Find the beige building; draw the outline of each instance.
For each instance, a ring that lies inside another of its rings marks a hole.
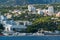
[[[5,13],[4,16],[5,16],[9,19],[12,18],[12,14],[8,13]]]
[[[11,12],[13,13],[16,14],[14,13],[21,14],[21,11],[17,10],[15,10]]]
[[[8,19],[12,18],[12,14],[8,13],[7,12],[6,16]]]
[[[60,17],[60,13],[59,11],[56,15],[56,17]]]
[[[45,16],[49,15],[48,12],[48,10],[46,9],[41,10],[43,11],[44,15]]]

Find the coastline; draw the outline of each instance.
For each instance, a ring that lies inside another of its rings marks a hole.
[[[8,37],[13,36],[11,37],[15,36],[19,37],[20,36],[60,36],[60,34],[53,34],[55,35],[51,34],[45,34],[47,35],[40,33],[37,34],[35,33],[30,34],[32,33],[19,33],[21,34],[17,34],[7,35],[0,35],[3,36],[10,36]]]

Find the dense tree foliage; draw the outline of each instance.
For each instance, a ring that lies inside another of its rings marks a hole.
[[[3,25],[1,23],[0,25],[0,31],[1,33],[4,29]]]
[[[51,20],[52,17],[47,17],[49,16],[45,17],[37,18],[34,22],[33,20],[33,25],[32,26],[28,26],[27,31],[30,32],[36,32],[40,29],[42,28],[44,30],[48,31],[52,31],[57,30],[57,25],[55,20]]]

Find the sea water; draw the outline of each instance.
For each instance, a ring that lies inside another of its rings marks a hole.
[[[0,36],[0,40],[60,40],[60,36]]]

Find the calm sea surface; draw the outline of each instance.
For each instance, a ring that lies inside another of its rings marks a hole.
[[[0,40],[60,40],[60,36],[21,36],[17,37],[16,35],[16,37],[12,37],[4,36],[0,36]]]

